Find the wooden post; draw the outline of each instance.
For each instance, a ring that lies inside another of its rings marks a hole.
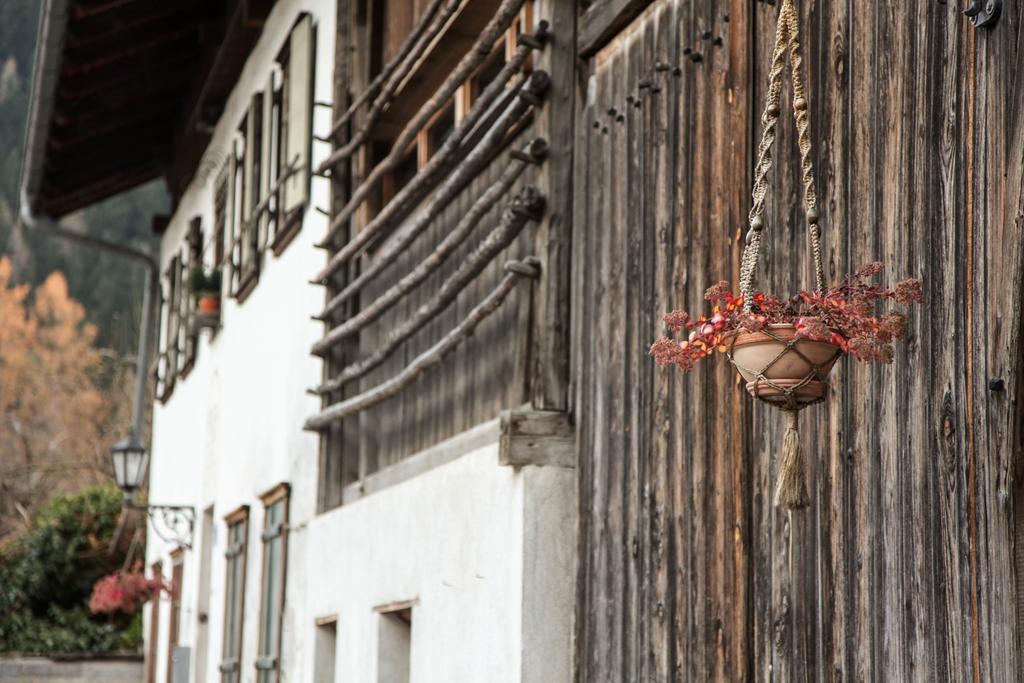
[[[534,409],[565,410],[568,406],[569,368],[569,339],[570,253],[572,238],[573,178],[573,138],[576,92],[575,30],[577,9],[575,3],[553,0],[537,0],[532,9],[535,25],[546,20],[553,29],[547,48],[534,54],[536,68],[549,74],[551,83],[547,106],[538,109],[536,116],[538,134],[548,140],[551,150],[549,160],[538,170],[535,183],[547,200],[547,211],[536,232],[536,252],[543,262],[543,273],[532,294],[533,326],[528,366],[530,399]]]
[[[499,464],[507,466],[542,465],[573,468],[576,462],[576,449],[575,428],[567,413],[554,411],[514,410],[500,413]]]

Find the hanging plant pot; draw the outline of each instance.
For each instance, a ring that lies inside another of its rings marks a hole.
[[[894,342],[906,336],[906,321],[902,314],[892,311],[875,316],[875,305],[891,300],[903,305],[922,301],[919,281],[906,279],[889,289],[869,282],[882,271],[882,263],[872,263],[830,287],[826,284],[812,160],[807,101],[800,64],[798,15],[791,0],[782,0],[762,121],[763,129],[756,156],[749,224],[740,265],[738,296],[733,293],[727,280],[707,290],[705,297],[713,306],[712,314],[694,318],[681,309],[670,313],[663,318],[671,334],[688,333],[684,340],[666,336],[653,343],[649,351],[659,365],[674,365],[687,372],[701,359],[715,352],[726,353],[745,382],[749,395],[784,412],[787,426],[779,455],[775,505],[794,510],[809,505],[805,467],[798,432],[799,411],[827,398],[829,374],[840,356],[847,353],[864,362],[892,362]],[[766,225],[764,215],[773,147],[781,111],[782,81],[788,61],[791,73],[792,106],[799,152],[809,251],[814,269],[814,289],[784,299],[756,290],[753,284]]]
[[[778,405],[793,404],[803,406],[818,402],[824,398],[828,389],[828,376],[842,352],[841,348],[833,343],[799,338],[794,324],[771,324],[762,331],[739,333],[733,336],[729,349],[731,360],[739,373],[747,383],[746,388],[751,396]]]

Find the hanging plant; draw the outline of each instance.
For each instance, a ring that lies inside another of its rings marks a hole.
[[[748,230],[741,262],[739,295],[733,293],[725,280],[707,290],[705,297],[713,306],[711,314],[695,318],[679,309],[663,318],[670,332],[685,338],[662,337],[651,346],[650,353],[659,365],[674,365],[687,372],[701,359],[718,351],[726,354],[746,383],[750,395],[786,412],[787,420],[774,504],[791,509],[804,508],[809,502],[797,428],[799,411],[826,398],[830,371],[841,355],[849,354],[864,362],[892,362],[893,342],[905,338],[906,318],[898,311],[878,312],[879,305],[890,301],[905,306],[922,301],[920,281],[908,278],[887,289],[870,281],[882,271],[881,263],[871,263],[830,288],[825,287],[806,98],[802,77],[797,15],[791,0],[784,0],[780,10],[764,114],[762,136],[758,149]],[[752,288],[764,230],[764,210],[781,90],[788,52],[810,248],[815,268],[815,289],[784,299]]]

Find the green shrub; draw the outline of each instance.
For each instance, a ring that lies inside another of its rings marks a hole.
[[[0,550],[0,647],[1,651],[47,654],[81,652],[97,653],[139,648],[141,644],[141,615],[117,620],[91,615],[87,606],[93,583],[123,565],[128,540],[135,529],[126,527],[119,536],[116,547],[111,547],[122,509],[122,493],[115,487],[94,487],[72,496],[57,497],[37,514],[31,526],[23,535]]]

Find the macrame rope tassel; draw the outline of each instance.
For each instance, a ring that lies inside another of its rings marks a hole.
[[[809,499],[806,481],[806,468],[800,445],[798,429],[798,422],[799,412],[795,410],[786,410],[787,426],[783,441],[783,445],[779,460],[779,469],[774,503],[778,507],[783,507],[789,509],[801,509],[809,505]]]

